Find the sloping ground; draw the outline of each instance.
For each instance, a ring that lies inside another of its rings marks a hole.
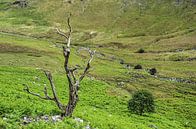
[[[175,3],[175,0],[160,1],[154,0],[141,1],[129,0],[131,1],[123,0],[106,0],[91,0],[75,1],[71,4],[67,2],[60,0],[52,1],[54,0],[43,0],[41,1],[37,0],[29,1],[29,4],[27,8],[22,8],[10,6],[5,7],[4,8],[5,4],[0,4],[1,9],[0,12],[1,19],[0,22],[1,30],[8,31],[15,31],[19,33],[30,34],[37,34],[49,32],[50,28],[49,27],[65,27],[65,19],[70,11],[72,14],[72,23],[76,31],[82,32],[85,31],[96,31],[101,32],[114,33],[123,36],[129,37],[136,36],[163,35],[172,33],[188,29],[192,29],[196,27],[195,4],[190,2],[186,2],[178,4]],[[6,2],[5,0],[1,0],[0,3]],[[123,1],[127,1],[125,6]],[[15,27],[14,30],[9,27]],[[2,10],[6,8],[6,10]]]
[[[192,2],[176,4],[173,0],[163,1],[152,0],[146,1],[128,1],[128,5],[124,6],[121,0],[117,1],[111,0],[93,0],[83,3],[76,1],[72,4],[67,3],[60,0],[39,0],[30,1],[28,8],[20,8],[6,4],[7,0],[0,0],[0,42],[0,128],[66,128],[82,128],[89,124],[94,128],[120,128],[124,129],[131,128],[176,128],[196,128],[196,111],[195,109],[196,101],[195,97],[196,93],[196,68],[195,70],[196,62],[196,30],[195,32],[196,24],[195,6]],[[87,56],[86,53],[82,53],[82,58],[75,51],[81,47],[90,47],[97,50],[96,56],[88,78],[84,82],[80,94],[81,98],[73,117],[78,117],[84,120],[83,124],[77,122],[71,118],[55,124],[42,122],[34,123],[27,125],[22,125],[22,119],[26,116],[36,117],[37,116],[59,114],[58,110],[53,103],[43,101],[25,93],[22,84],[29,84],[34,91],[41,91],[46,80],[42,73],[37,69],[46,69],[52,71],[55,77],[55,82],[62,101],[66,102],[67,98],[67,87],[62,66],[63,62],[61,51],[61,46],[62,40],[55,34],[54,27],[65,28],[65,23],[68,12],[72,12],[73,40],[73,46],[71,58],[71,65],[79,64],[83,66]],[[139,116],[129,113],[127,109],[127,103],[132,93],[139,89],[146,89],[154,94],[156,102],[156,113],[143,116]],[[149,74],[149,69],[155,67],[158,71],[157,75],[153,76]],[[136,70],[132,67],[141,63],[143,70]],[[143,53],[136,53],[141,47],[145,52]]]
[[[5,34],[1,34],[1,38],[0,43],[2,47],[8,45],[9,51],[1,50],[0,57],[0,66],[1,104],[0,110],[1,118],[1,127],[18,128],[22,126],[25,128],[62,128],[66,127],[71,128],[79,128],[84,127],[90,123],[90,126],[96,128],[149,128],[153,126],[160,128],[195,128],[195,96],[196,92],[195,85],[191,83],[166,80],[149,75],[147,69],[153,67],[157,68],[160,76],[182,78],[195,82],[194,77],[196,72],[193,66],[195,65],[195,61],[179,61],[181,62],[163,60],[157,61],[150,57],[156,56],[157,53],[145,54],[131,53],[131,55],[124,53],[113,54],[113,59],[111,54],[113,50],[107,49],[101,50],[97,49],[97,53],[104,52],[105,56],[97,54],[93,64],[93,68],[90,73],[92,75],[91,79],[87,79],[83,82],[80,94],[80,101],[74,114],[74,117],[78,117],[84,120],[84,124],[78,123],[72,119],[65,119],[64,121],[55,124],[42,122],[27,124],[29,125],[21,125],[23,122],[23,117],[35,117],[45,115],[53,115],[58,114],[58,110],[53,103],[41,100],[24,92],[22,84],[29,84],[34,91],[41,92],[43,88],[44,83],[47,83],[46,79],[41,71],[34,68],[43,68],[53,71],[58,92],[62,101],[66,102],[68,93],[66,89],[68,88],[63,72],[63,68],[59,67],[63,62],[59,48],[56,47],[44,40],[38,40],[27,37],[21,37]],[[131,93],[138,89],[147,89],[153,93],[156,99],[156,113],[143,116],[139,116],[129,113],[127,107],[127,103],[130,98]],[[123,59],[132,65],[140,63],[145,68],[142,70],[127,69],[125,66],[120,64],[120,59]],[[71,64],[74,65],[75,63],[80,64],[81,61],[74,59],[79,59],[78,55],[74,52],[79,47],[74,47],[72,51]],[[39,52],[40,50],[45,51],[39,55],[42,57],[32,56],[27,54]],[[122,86],[116,85],[120,82],[125,82]],[[13,45],[10,43],[14,41]],[[26,51],[19,51],[22,49]],[[83,58],[82,62],[86,60]],[[4,39],[7,39],[6,43]]]
[[[173,98],[156,99],[156,113],[152,114],[146,114],[146,116],[139,116],[129,113],[127,109],[127,98],[120,97],[114,96],[109,93],[109,89],[113,87],[99,81],[86,79],[84,83],[82,84],[80,92],[80,101],[74,113],[74,117],[80,118],[84,120],[84,124],[80,124],[75,121],[71,119],[66,119],[62,122],[56,123],[57,124],[51,123],[39,122],[35,122],[28,125],[23,125],[22,117],[33,117],[45,115],[51,115],[58,114],[58,110],[52,102],[41,100],[33,96],[29,95],[23,91],[23,83],[31,85],[31,89],[39,93],[41,91],[46,80],[43,75],[43,74],[36,70],[30,68],[8,67],[0,67],[1,74],[0,75],[1,79],[0,82],[1,88],[0,92],[1,98],[0,112],[1,116],[0,125],[1,128],[21,128],[19,127],[28,128],[66,128],[78,128],[85,127],[85,125],[90,124],[91,127],[96,128],[114,128],[118,129],[120,128],[124,129],[129,128],[149,128],[153,126],[160,128],[165,128],[172,129],[176,128],[193,127],[194,129],[194,119],[195,121],[194,110],[195,102],[190,96],[186,96],[186,100],[180,96]],[[62,101],[66,102],[68,93],[67,92],[68,85],[66,85],[64,76],[60,75],[55,75],[55,81],[57,85],[57,90],[61,97]],[[117,88],[115,91],[118,92]]]

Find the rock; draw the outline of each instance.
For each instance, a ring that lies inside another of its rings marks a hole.
[[[32,118],[26,117],[25,118],[24,116],[23,121],[24,126],[25,124],[29,124],[29,123],[33,122]]]
[[[79,118],[75,118],[74,120],[80,123],[83,123],[85,121],[83,119]]]
[[[57,122],[62,120],[62,117],[59,115],[55,115],[57,116],[52,116],[52,120],[53,122]]]
[[[135,53],[145,53],[145,50],[141,48]]]
[[[152,124],[148,126],[153,129],[157,129],[159,128],[155,125]]]
[[[116,84],[120,87],[122,87],[126,84],[123,82],[119,82]]]
[[[89,34],[90,38],[93,38],[97,36],[97,32],[93,31],[92,30]]]
[[[135,66],[134,69],[142,69],[142,66],[138,64],[138,65]]]
[[[84,128],[87,129],[91,129],[90,125],[89,124]]]
[[[123,59],[120,59],[120,64],[124,64],[125,63]]]
[[[23,122],[24,125],[29,124],[33,122],[37,122],[41,121],[48,122],[57,122],[62,121],[62,117],[59,115],[52,116],[44,115],[45,116],[40,116],[39,118],[39,116],[35,118],[28,117],[24,117],[22,122]]]
[[[90,80],[95,80],[95,77],[90,77]]]
[[[64,0],[65,3],[67,3],[71,4],[75,1],[73,0]]]
[[[157,72],[156,68],[151,68],[149,71],[149,72],[151,75],[155,75]]]
[[[98,45],[99,48],[105,47],[102,45]]]
[[[193,61],[196,60],[196,57],[192,57],[194,58],[190,58],[186,59],[189,61]]]
[[[113,54],[112,56],[109,56],[109,57],[112,61],[117,59],[116,58]]]
[[[128,69],[132,68],[131,67],[131,64],[126,64],[125,68],[126,67]]]
[[[41,116],[41,119],[47,122],[49,121],[49,116],[45,115],[46,116]]]
[[[40,119],[41,118],[37,117],[35,119],[36,122],[40,121]]]
[[[6,121],[8,119],[6,117],[2,117],[4,118],[2,119]]]

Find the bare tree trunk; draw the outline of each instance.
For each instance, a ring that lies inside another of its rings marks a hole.
[[[27,85],[25,90],[29,93],[42,99],[49,100],[51,100],[55,102],[57,106],[62,112],[62,116],[65,117],[71,117],[79,99],[78,92],[80,84],[80,83],[83,79],[87,73],[90,68],[90,64],[94,56],[95,52],[96,51],[91,51],[89,48],[88,51],[90,55],[90,59],[89,59],[85,68],[83,72],[78,79],[76,77],[74,73],[77,69],[77,67],[71,68],[68,66],[70,57],[70,50],[71,38],[72,28],[70,24],[70,19],[69,17],[67,22],[68,24],[69,30],[68,34],[61,31],[62,30],[57,29],[57,33],[65,38],[65,46],[63,46],[64,63],[64,67],[69,86],[69,100],[67,105],[65,106],[60,102],[57,96],[57,95],[54,83],[50,72],[45,72],[45,74],[50,83],[51,88],[53,95],[53,97],[49,97],[48,93],[47,92],[47,87],[44,88],[44,91],[45,97],[43,97],[38,94],[34,93],[29,90],[28,86]]]
[[[65,114],[63,115],[67,116],[71,116],[77,104],[79,98],[78,97],[78,89],[77,91],[76,86],[69,85],[71,86],[68,87],[70,88],[69,91],[70,89],[69,96],[69,101],[66,107]]]

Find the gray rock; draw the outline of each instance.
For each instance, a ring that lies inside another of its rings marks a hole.
[[[85,121],[83,119],[79,118],[75,118],[74,120],[80,123],[83,123]]]
[[[8,119],[6,117],[2,117],[4,118],[2,119],[6,121]]]
[[[53,122],[57,122],[62,120],[62,117],[59,115],[55,115],[57,116],[52,116],[52,120]]]
[[[119,82],[116,84],[120,87],[122,87],[126,84],[123,82]]]
[[[46,116],[41,116],[41,120],[43,120],[47,122],[49,121],[49,116],[45,115]]]
[[[156,125],[152,124],[147,127],[149,127],[153,129],[158,129],[158,127]]]
[[[33,120],[33,119],[28,117],[24,117],[23,120],[23,124],[28,124],[34,121]]]
[[[91,129],[90,125],[88,124],[89,125],[85,126],[85,129]]]

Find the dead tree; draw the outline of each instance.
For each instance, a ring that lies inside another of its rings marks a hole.
[[[53,95],[53,97],[50,97],[47,92],[48,90],[46,86],[44,88],[44,95],[46,96],[42,96],[36,93],[31,92],[28,86],[26,85],[25,91],[30,94],[38,97],[45,100],[50,100],[55,102],[58,107],[62,112],[62,115],[63,117],[68,116],[72,116],[72,114],[76,106],[79,99],[78,92],[80,85],[81,81],[83,80],[85,76],[88,72],[90,68],[90,64],[93,59],[95,52],[96,51],[90,51],[92,50],[88,49],[89,55],[90,53],[90,58],[87,63],[86,66],[83,71],[82,74],[76,77],[75,72],[79,69],[76,67],[72,67],[74,68],[69,67],[70,51],[71,40],[72,28],[70,24],[70,18],[68,18],[67,23],[69,28],[69,32],[67,33],[65,33],[58,29],[56,29],[58,34],[63,37],[65,38],[65,43],[63,47],[64,63],[64,68],[68,82],[69,88],[69,100],[67,105],[66,106],[61,103],[57,95],[55,85],[53,81],[52,74],[49,72],[45,71],[45,74],[47,78],[49,81],[50,85]]]

